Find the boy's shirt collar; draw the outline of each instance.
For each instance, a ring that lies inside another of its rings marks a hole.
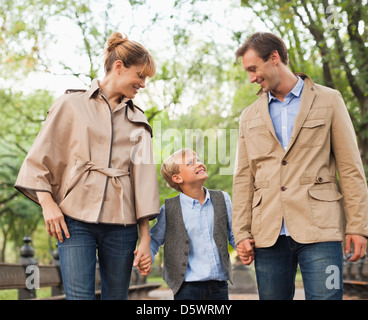
[[[180,201],[188,206],[192,209],[194,208],[196,200],[198,202],[199,202],[198,200],[190,197],[181,192],[180,195]],[[206,197],[204,203],[202,204],[205,204],[210,198],[210,194],[207,188],[203,187],[206,193]]]

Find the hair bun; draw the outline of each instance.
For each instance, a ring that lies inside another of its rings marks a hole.
[[[115,48],[115,47],[124,43],[127,41],[128,41],[128,37],[125,34],[125,38],[120,32],[113,32],[111,36],[109,38],[107,44],[107,52],[112,52]]]

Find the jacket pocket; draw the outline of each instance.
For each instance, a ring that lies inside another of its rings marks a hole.
[[[273,138],[269,130],[266,125],[262,119],[259,118],[249,121],[247,133],[245,137],[247,149],[248,153],[251,157],[268,153],[272,150],[273,144]]]
[[[311,120],[306,120],[302,126],[301,130],[297,139],[299,143],[299,147],[315,147],[320,146],[323,144],[324,138],[323,136],[325,131],[322,129],[324,128],[326,124],[324,119],[309,119]]]
[[[262,199],[262,195],[254,195],[252,203],[252,214],[251,231],[252,235],[258,234],[260,230],[261,226],[261,209]]]
[[[341,224],[341,208],[339,200],[343,197],[337,190],[331,189],[309,189],[311,211],[314,223],[321,228],[340,228]]]

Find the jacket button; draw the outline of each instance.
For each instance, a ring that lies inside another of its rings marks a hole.
[[[286,166],[284,165],[287,165],[287,161],[286,160],[282,160],[281,164],[282,162],[282,165]]]
[[[286,191],[286,187],[284,186],[282,186],[281,189],[281,191]]]
[[[188,256],[188,252],[185,252],[184,255],[187,256]]]
[[[319,183],[323,182],[323,178],[322,177],[318,177],[317,179]]]

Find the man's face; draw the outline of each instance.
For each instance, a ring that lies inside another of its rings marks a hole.
[[[265,62],[257,53],[254,49],[248,49],[242,57],[242,63],[244,68],[248,73],[251,83],[257,82],[263,90],[265,92],[273,91],[279,84],[279,80],[278,71],[276,67],[276,64],[271,54],[270,58]]]

